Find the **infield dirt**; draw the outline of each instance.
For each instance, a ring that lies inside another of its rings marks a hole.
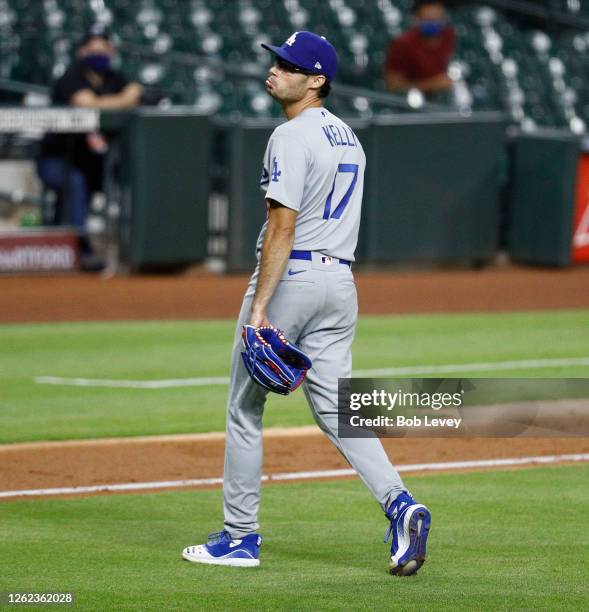
[[[249,276],[217,276],[201,269],[182,276],[144,276],[104,278],[88,275],[54,277],[0,278],[0,323],[71,321],[233,318],[237,316]],[[355,274],[361,315],[411,313],[476,312],[496,312],[582,308],[589,308],[589,266],[566,269],[541,269],[517,267],[490,268],[477,271],[465,270],[411,273],[366,272]]]
[[[127,438],[102,440],[4,445],[0,447],[0,490],[21,490],[60,487],[88,486],[119,483],[152,482],[189,479],[214,478],[222,476],[224,438],[222,434],[189,436],[173,436],[131,439]],[[522,439],[431,439],[427,440],[387,439],[382,441],[391,460],[399,465],[406,464],[505,458],[589,452],[589,438]],[[304,428],[304,432],[268,430],[264,439],[265,459],[263,470],[264,474],[340,469],[349,467],[343,458],[319,430]]]

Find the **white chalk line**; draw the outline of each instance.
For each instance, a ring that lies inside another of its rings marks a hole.
[[[230,380],[229,377],[214,377],[192,378],[159,380],[147,381],[106,379],[68,378],[49,376],[40,376],[34,378],[34,382],[40,384],[87,387],[127,388],[144,389],[157,389],[179,387],[207,386],[228,385]]]
[[[6,491],[0,491],[0,498],[65,495],[110,492],[132,491],[209,486],[223,484],[223,477],[190,479],[179,480],[114,484]],[[531,465],[542,465],[566,462],[584,462],[589,461],[589,453],[583,453],[510,458],[412,464],[407,464],[396,466],[399,472],[443,471],[447,470],[495,467],[505,467]],[[290,472],[262,475],[262,482],[273,482],[297,480],[308,480],[324,478],[335,478],[355,476],[356,472],[352,469],[333,469],[327,470]]]
[[[459,364],[434,365],[358,370],[353,371],[353,376],[363,378],[406,376],[424,374],[446,374],[470,372],[483,372],[506,371],[528,369],[541,369],[555,367],[589,366],[589,357],[572,358],[535,359],[494,362],[480,362]],[[230,381],[229,377],[206,377],[154,380],[147,381],[58,377],[54,376],[36,376],[33,382],[41,384],[87,387],[126,388],[145,389],[157,389],[179,387],[192,387],[228,385]]]

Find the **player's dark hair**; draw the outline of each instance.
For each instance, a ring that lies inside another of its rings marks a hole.
[[[320,98],[324,98],[328,97],[331,91],[331,84],[327,79],[318,91],[318,97]]]
[[[419,12],[423,7],[431,5],[440,5],[445,6],[445,3],[441,0],[414,0],[412,8],[412,13],[415,14]]]

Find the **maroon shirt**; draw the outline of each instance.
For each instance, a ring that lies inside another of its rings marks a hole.
[[[408,80],[412,82],[430,78],[446,71],[453,54],[455,45],[455,32],[452,26],[446,26],[435,45],[428,44],[428,39],[422,36],[417,28],[413,28],[407,31],[390,43],[387,51],[386,66],[387,71],[401,72]]]

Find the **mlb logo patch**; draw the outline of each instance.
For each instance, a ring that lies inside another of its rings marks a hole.
[[[332,265],[333,261],[332,257],[330,256],[322,256],[321,259],[321,263],[327,265]]]

